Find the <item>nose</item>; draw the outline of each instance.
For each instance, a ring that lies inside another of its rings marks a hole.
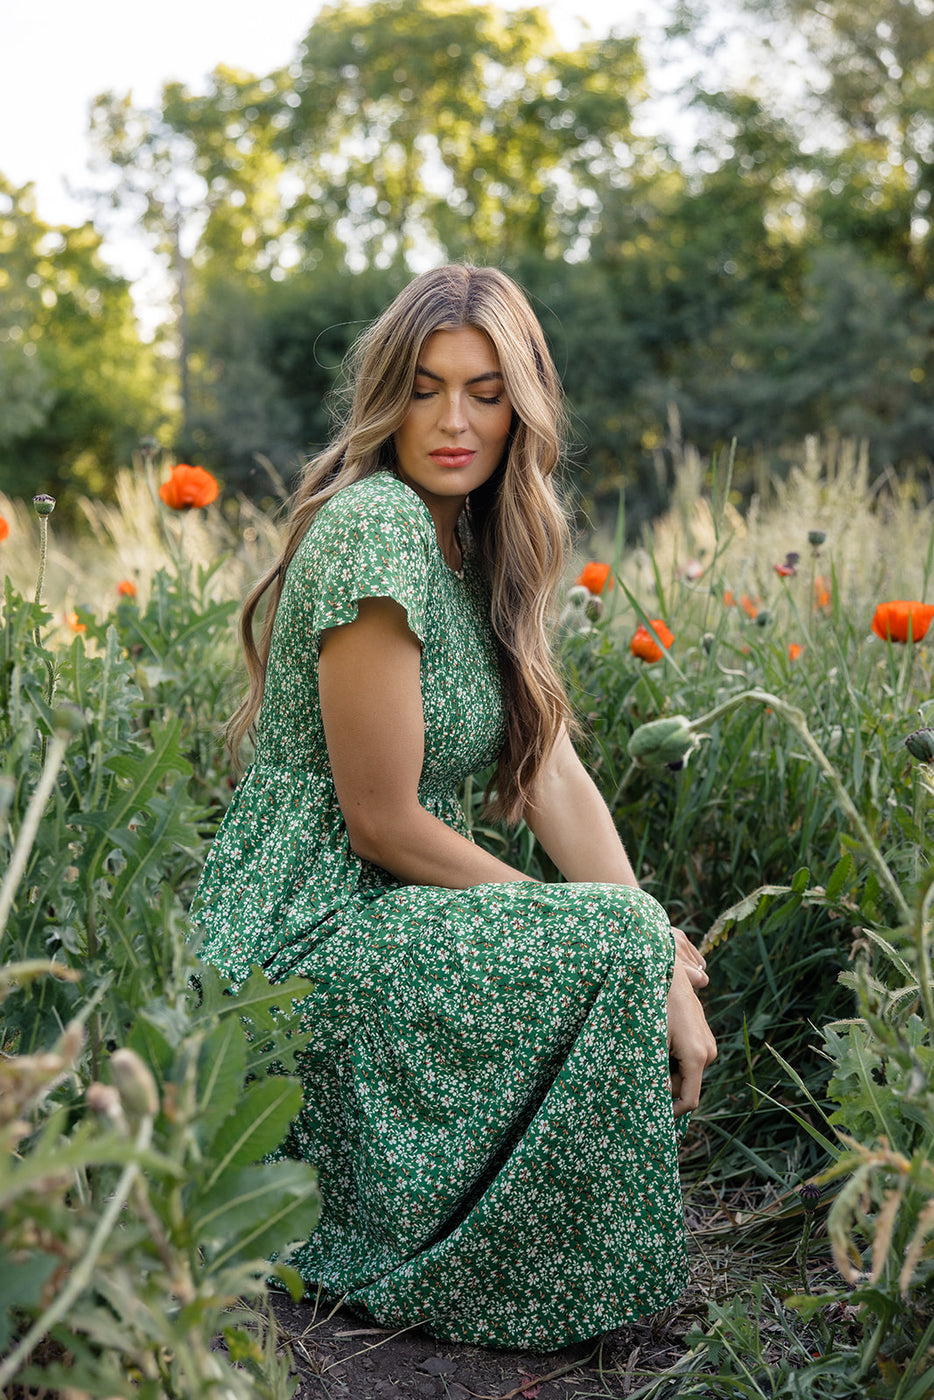
[[[458,434],[464,431],[467,426],[464,398],[460,392],[448,392],[441,396],[441,408],[438,425],[441,430],[453,434]]]

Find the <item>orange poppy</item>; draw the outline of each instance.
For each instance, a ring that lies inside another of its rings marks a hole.
[[[819,608],[826,608],[830,605],[831,599],[831,594],[829,586],[826,580],[820,576],[816,576],[814,580],[814,597],[815,605]]]
[[[788,653],[789,659],[793,662],[797,660],[803,653],[803,648],[799,643],[791,642],[788,647]]]
[[[219,494],[218,482],[212,475],[201,467],[184,464],[178,464],[171,469],[170,478],[159,487],[159,494],[164,503],[174,510],[183,510],[203,507],[213,502]]]
[[[666,649],[670,648],[675,638],[665,623],[658,619],[652,619],[650,623],[651,632],[645,625],[640,624],[632,638],[630,650],[634,656],[648,663],[653,663],[662,659],[663,653],[662,646]]]
[[[755,620],[758,615],[758,606],[759,600],[750,598],[749,595],[743,594],[740,598],[739,602],[742,609],[750,619]]]
[[[116,592],[123,597],[135,597],[137,593],[137,588],[135,583],[130,579],[125,579],[116,584]]]
[[[921,603],[917,601],[897,600],[877,605],[871,626],[873,632],[882,639],[906,643],[909,637],[909,626],[913,641],[920,641],[925,635],[934,616],[934,605]]]
[[[609,586],[612,587],[611,567],[607,564],[598,562],[588,562],[584,567],[575,581],[575,586],[581,586],[587,588],[591,594],[600,596],[609,579]]]
[[[77,612],[71,611],[63,614],[63,620],[66,626],[72,631],[76,633],[85,633],[87,629],[86,624],[80,621]]]
[[[0,516],[0,541],[4,540],[9,536],[10,530],[9,524],[4,517]]]

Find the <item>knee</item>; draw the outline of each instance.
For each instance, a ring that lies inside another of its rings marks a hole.
[[[617,887],[619,891],[617,917],[623,945],[630,956],[641,954],[660,975],[670,978],[675,950],[670,920],[665,910],[654,897],[643,890],[630,887]]]

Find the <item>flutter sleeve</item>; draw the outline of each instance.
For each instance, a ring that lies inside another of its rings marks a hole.
[[[325,629],[355,621],[360,598],[389,597],[405,608],[409,629],[424,644],[430,565],[434,545],[433,528],[427,509],[413,491],[395,478],[380,474],[343,489],[321,508],[312,525],[301,562],[311,608],[310,624],[316,642]]]

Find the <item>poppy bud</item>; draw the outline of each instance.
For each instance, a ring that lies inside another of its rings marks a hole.
[[[808,532],[807,540],[811,546],[817,548],[826,541],[826,532],[816,529]]]
[[[919,761],[929,763],[934,762],[934,727],[922,727],[908,735],[904,742],[910,754]]]
[[[132,1122],[146,1116],[152,1116],[158,1111],[158,1092],[154,1078],[150,1070],[135,1052],[125,1047],[114,1052],[110,1059],[110,1066],[123,1109]]]
[[[40,516],[47,516],[51,514],[55,507],[56,502],[54,497],[44,494],[40,494],[33,497],[33,503],[36,513]]]
[[[93,1112],[116,1128],[126,1130],[126,1121],[120,1096],[116,1088],[94,1081],[86,1091],[86,1103]]]
[[[663,766],[682,763],[699,744],[690,720],[684,714],[648,722],[635,730],[628,743],[628,751],[632,760],[641,767]]]
[[[809,1214],[816,1209],[820,1199],[821,1193],[820,1188],[813,1183],[804,1183],[798,1189],[798,1193],[804,1210]]]

